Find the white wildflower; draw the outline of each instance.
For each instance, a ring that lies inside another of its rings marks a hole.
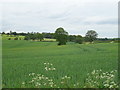
[[[46,70],[48,70],[46,66],[45,69]]]
[[[42,84],[45,85],[46,85],[46,83]]]
[[[53,85],[50,85],[50,87],[53,87]]]
[[[35,73],[30,74],[33,75],[35,75]]]
[[[52,70],[56,70],[54,67]]]
[[[48,68],[48,70],[51,70],[51,68]]]
[[[64,77],[67,78],[67,76]]]
[[[95,74],[95,70],[93,70],[92,74]]]
[[[65,82],[60,82],[63,84]]]
[[[75,86],[76,86],[76,84],[72,85]]]
[[[23,86],[25,83],[26,82],[22,82]]]

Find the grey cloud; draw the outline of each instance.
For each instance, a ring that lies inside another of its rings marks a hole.
[[[26,3],[22,4],[18,3],[19,4],[12,3],[14,4],[7,4],[3,7],[5,8],[3,13],[4,13],[3,19],[4,23],[3,28],[4,31],[10,29],[14,29],[24,31],[37,31],[41,32],[43,31],[54,32],[55,29],[61,26],[65,28],[70,34],[82,34],[84,35],[88,29],[94,29],[98,31],[101,30],[100,35],[101,36],[105,36],[103,35],[110,36],[106,34],[104,34],[104,31],[108,30],[112,31],[108,34],[115,32],[113,33],[118,33],[111,30],[117,30],[117,27],[114,26],[117,25],[117,17],[116,19],[117,13],[117,7],[113,7],[115,6],[111,3],[103,3],[102,6],[98,3],[80,3],[79,0],[77,0],[77,2],[74,0],[70,2],[69,1],[65,3],[60,1],[54,1],[46,3]],[[115,36],[116,34],[112,35]],[[109,26],[109,27],[107,26],[108,24]],[[109,17],[110,16],[112,17]],[[93,25],[94,24],[96,25]],[[102,27],[99,27],[100,26]]]

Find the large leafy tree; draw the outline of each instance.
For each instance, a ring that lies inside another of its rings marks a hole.
[[[59,42],[58,45],[66,45],[67,40],[68,32],[67,32],[61,27],[59,28],[57,28],[55,32],[55,37],[58,42]]]
[[[97,32],[93,30],[90,30],[86,33],[85,37],[86,41],[92,42],[97,38],[98,34]]]

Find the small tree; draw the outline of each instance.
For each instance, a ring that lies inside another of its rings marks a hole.
[[[76,35],[70,35],[69,34],[68,39],[70,42],[75,42],[76,40]]]
[[[86,33],[85,37],[86,41],[93,42],[95,39],[96,41],[97,36],[98,36],[97,32],[93,30],[90,30]]]
[[[27,34],[24,39],[25,40],[29,40],[30,38]]]
[[[36,34],[36,39],[40,40],[41,42],[43,39],[43,35],[39,33]]]
[[[15,37],[14,40],[18,40],[18,37]]]
[[[5,34],[5,32],[2,32],[2,34]]]
[[[8,38],[8,40],[11,40],[11,38]]]
[[[63,28],[59,27],[61,28],[56,29],[55,33],[55,37],[58,42],[59,42],[58,45],[66,45],[67,40],[68,32],[66,32]]]

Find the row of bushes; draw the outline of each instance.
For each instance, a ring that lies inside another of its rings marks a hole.
[[[99,40],[95,40],[94,43],[118,43],[120,41],[116,40],[109,40],[105,41]],[[73,40],[69,40],[70,42],[74,42],[77,43],[82,44],[84,40],[82,39],[84,38],[82,38],[78,36],[79,37],[75,37],[77,38],[72,41]],[[8,38],[8,40],[25,40],[25,38],[20,38],[17,37],[13,38]]]
[[[16,38],[11,39],[13,38],[8,38],[8,40],[24,40],[22,38],[14,37]]]

